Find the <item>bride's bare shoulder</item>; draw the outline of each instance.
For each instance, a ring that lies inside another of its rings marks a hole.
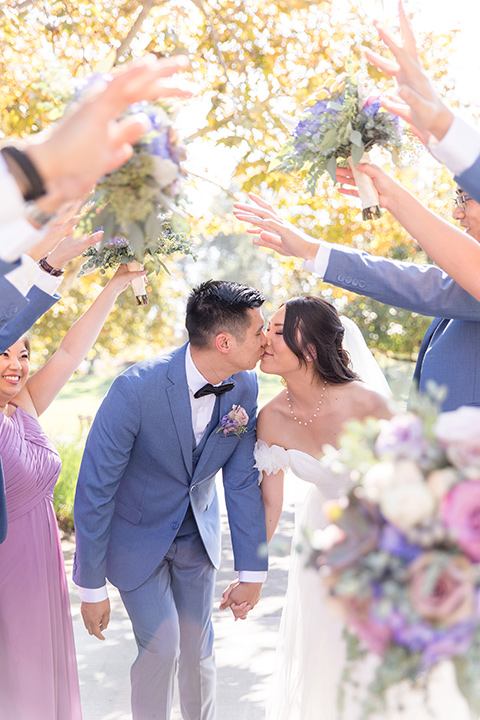
[[[348,401],[354,414],[358,418],[374,417],[381,418],[389,418],[392,416],[391,403],[393,402],[371,387],[360,381],[354,381],[344,387],[348,395]]]
[[[285,402],[283,398],[283,390],[263,406],[258,415],[257,422],[257,437],[270,444],[276,444],[278,441],[278,430],[282,425],[281,420],[283,419],[285,412],[284,408]]]

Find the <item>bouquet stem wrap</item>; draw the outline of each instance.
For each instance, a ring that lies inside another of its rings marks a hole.
[[[134,278],[131,282],[131,285],[136,297],[137,305],[144,305],[148,304],[148,299],[146,291],[146,282],[145,277]],[[143,264],[135,260],[127,263],[126,264],[129,271],[134,271],[143,270]]]
[[[358,171],[350,155],[348,158],[348,164],[353,173],[360,199],[362,203],[362,216],[363,220],[377,219],[381,217],[378,194],[371,178],[364,173]],[[360,161],[362,163],[370,163],[369,153],[365,152]]]

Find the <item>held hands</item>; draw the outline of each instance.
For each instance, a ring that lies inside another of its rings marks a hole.
[[[366,57],[374,65],[396,79],[400,87],[398,96],[380,100],[383,107],[411,124],[413,132],[427,145],[431,135],[438,140],[442,139],[448,130],[453,120],[453,114],[442,101],[419,61],[416,43],[412,28],[406,16],[402,1],[399,1],[399,10],[402,44],[398,43],[384,24],[378,21],[374,21],[378,34],[394,55],[396,62],[391,61],[369,50],[365,50]]]
[[[240,221],[249,223],[256,227],[247,229],[247,233],[258,236],[253,239],[253,244],[274,250],[280,254],[307,259],[314,259],[318,249],[318,244],[296,229],[292,225],[281,218],[271,205],[253,193],[249,193],[249,197],[256,205],[234,203],[234,215]]]
[[[108,598],[102,601],[91,603],[82,602],[81,607],[81,614],[86,628],[90,635],[93,635],[101,640],[105,639],[103,633],[108,627],[110,616],[110,602]]]
[[[234,580],[223,593],[221,602],[219,607],[221,611],[230,607],[236,621],[239,619],[245,620],[250,610],[253,609],[260,599],[262,587],[262,583],[241,582],[238,580]]]

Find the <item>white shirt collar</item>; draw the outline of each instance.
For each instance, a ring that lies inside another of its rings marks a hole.
[[[194,364],[191,354],[190,344],[188,343],[185,356],[186,372],[186,377],[188,386],[193,395],[208,382]]]

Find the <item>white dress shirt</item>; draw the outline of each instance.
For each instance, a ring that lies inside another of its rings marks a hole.
[[[22,295],[26,296],[31,287],[34,285],[48,294],[53,295],[59,286],[63,276],[53,276],[41,269],[35,261],[29,255],[21,255],[21,265],[20,265],[4,275],[5,279],[13,285]]]
[[[455,115],[452,124],[443,138],[439,142],[432,138],[428,144],[428,148],[434,157],[440,162],[445,165],[457,176],[469,169],[474,163],[480,154],[480,133],[463,119]]]
[[[197,446],[199,444],[211,419],[215,403],[216,397],[213,393],[196,399],[193,395],[208,382],[199,371],[196,367],[193,361],[190,350],[189,344],[186,351],[185,360],[186,376],[190,399],[192,422],[192,426]],[[78,585],[78,590],[80,598],[83,602],[99,602],[109,597],[106,585],[101,588],[83,588]],[[256,582],[261,583],[265,582],[267,574],[265,571],[252,571],[244,570],[239,572],[239,580],[242,582]]]
[[[338,247],[340,248],[343,246],[323,241],[319,241],[319,248],[314,260],[304,260],[303,265],[303,269],[307,271],[315,274],[322,278],[324,277],[328,264],[332,248]]]
[[[24,216],[25,202],[16,181],[10,172],[2,156],[0,156],[0,259],[6,262],[14,262],[26,251],[41,240],[45,233],[45,229],[36,229]]]

